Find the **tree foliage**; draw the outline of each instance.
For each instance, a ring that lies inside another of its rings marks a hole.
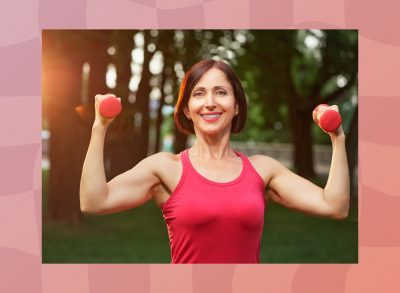
[[[294,158],[294,165],[300,174],[306,176],[313,176],[312,137],[314,127],[311,117],[312,110],[320,103],[330,104],[334,103],[343,104],[347,102],[348,108],[354,108],[351,98],[354,93],[357,77],[357,31],[334,30],[320,31],[307,30],[265,31],[259,30],[250,32],[253,40],[245,46],[246,54],[239,60],[243,64],[241,69],[247,83],[250,104],[258,105],[259,109],[253,109],[255,114],[264,113],[262,116],[250,115],[249,127],[257,129],[248,133],[245,139],[253,139],[258,137],[272,141],[292,142],[295,146]],[[318,140],[328,142],[326,134],[322,140],[320,135]],[[259,126],[263,119],[263,129]],[[320,131],[315,133],[324,134]]]

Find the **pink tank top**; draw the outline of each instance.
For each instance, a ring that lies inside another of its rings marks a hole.
[[[246,156],[238,152],[234,152],[242,159],[242,170],[240,175],[235,179],[229,182],[220,183],[209,180],[196,171],[190,161],[187,149],[180,154],[183,167],[183,173],[177,186],[168,199],[162,206],[163,217],[167,225],[170,243],[172,263],[259,263],[260,245],[264,222],[265,201],[264,196],[264,185],[263,181]]]

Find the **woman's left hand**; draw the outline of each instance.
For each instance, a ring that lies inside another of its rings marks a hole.
[[[321,127],[320,120],[324,113],[328,110],[333,110],[339,113],[340,115],[339,109],[337,105],[331,105],[333,106],[325,105],[324,104],[319,106],[318,105],[317,111],[313,111],[313,119],[316,124],[321,128],[321,130],[328,134],[332,137],[332,135],[335,136],[343,135],[344,133],[343,129],[342,124],[334,131],[333,132],[329,132],[325,130]]]

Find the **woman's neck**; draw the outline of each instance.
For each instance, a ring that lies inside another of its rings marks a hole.
[[[200,157],[204,159],[211,159],[220,160],[227,157],[235,156],[234,152],[229,143],[230,133],[228,135],[216,136],[208,136],[200,135],[196,136],[196,141],[192,147],[189,150],[190,155],[194,157]]]

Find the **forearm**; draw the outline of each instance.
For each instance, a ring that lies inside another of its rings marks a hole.
[[[332,135],[332,148],[333,148],[331,165],[328,180],[324,190],[324,197],[326,201],[332,208],[335,217],[342,218],[347,217],[349,208],[350,194],[350,186],[349,173],[345,143],[345,137],[343,133],[336,135]]]
[[[80,200],[81,210],[88,212],[96,210],[96,208],[107,196],[108,190],[104,167],[103,157],[104,141],[106,130],[104,126],[95,124],[92,129],[92,133],[90,142],[83,166],[80,187]]]

